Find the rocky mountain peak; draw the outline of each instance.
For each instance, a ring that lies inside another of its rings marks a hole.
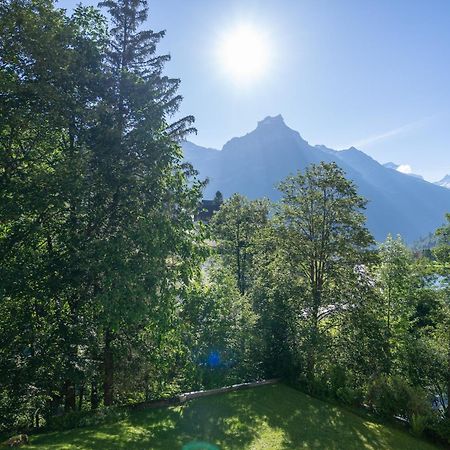
[[[279,114],[275,116],[268,116],[263,119],[264,120],[258,121],[257,129],[258,128],[269,128],[267,127],[274,128],[288,128],[285,123],[283,118],[281,114]]]

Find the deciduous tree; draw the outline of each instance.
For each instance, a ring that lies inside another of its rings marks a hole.
[[[235,193],[233,196],[223,203],[219,211],[215,213],[211,222],[213,236],[217,241],[219,253],[223,256],[225,264],[230,267],[235,274],[237,285],[242,295],[248,290],[252,265],[252,257],[255,240],[258,230],[266,225],[268,217],[269,203],[265,200],[249,200],[243,196]]]
[[[344,172],[335,164],[322,163],[310,166],[302,173],[289,177],[279,185],[283,196],[276,217],[284,259],[285,270],[295,275],[301,294],[299,301],[298,322],[304,331],[303,345],[305,349],[304,372],[308,383],[311,388],[315,382],[317,360],[320,355],[323,341],[334,317],[354,308],[357,303],[363,300],[360,293],[370,280],[366,273],[366,265],[370,259],[373,240],[365,225],[364,208],[367,202],[358,195],[354,184],[345,178]]]

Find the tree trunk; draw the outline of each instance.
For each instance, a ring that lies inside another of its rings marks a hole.
[[[310,339],[309,346],[307,354],[307,364],[306,371],[308,386],[309,390],[313,388],[315,379],[316,359],[318,339],[319,327],[319,309],[321,301],[321,295],[320,288],[314,286],[312,290],[312,315],[311,320]],[[314,279],[316,279],[314,271],[314,275]]]
[[[68,412],[75,409],[76,405],[76,399],[75,386],[73,382],[69,380],[66,380],[64,387],[64,408],[65,412]]]
[[[97,383],[95,381],[91,383],[91,392],[90,399],[91,409],[94,410],[98,408],[99,402],[98,391],[97,387]]]
[[[105,335],[104,358],[103,363],[104,367],[103,390],[103,398],[105,406],[111,406],[113,402],[113,369],[114,371],[113,362],[113,357],[111,345],[112,337],[112,332],[107,328]]]
[[[447,358],[448,356],[447,366],[448,364],[447,371],[447,402],[446,417],[450,419],[450,325],[448,328],[448,344],[447,342],[448,347],[447,352],[448,350]]]
[[[241,265],[241,261],[240,248],[239,244],[236,248],[236,275],[238,287],[241,294],[243,294],[242,280]]]
[[[315,379],[316,354],[317,338],[318,332],[317,328],[317,324],[313,324],[310,333],[310,339],[309,346],[307,354],[307,358],[306,375],[308,386],[310,389],[313,387]]]
[[[78,410],[81,411],[82,409],[84,397],[84,384],[81,384],[79,388],[79,397]]]

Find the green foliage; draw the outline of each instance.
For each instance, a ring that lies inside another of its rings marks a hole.
[[[423,415],[417,414],[413,414],[411,418],[410,427],[411,425],[411,432],[414,436],[419,437],[421,437],[429,421],[429,417]]]
[[[447,221],[445,225],[437,230],[436,234],[438,238],[438,244],[434,251],[439,264],[439,273],[442,277],[441,282],[443,286],[444,297],[442,304],[442,319],[437,327],[436,335],[441,345],[441,349],[446,353],[447,360],[445,374],[445,378],[447,402],[446,417],[450,420],[450,213],[445,216]]]
[[[300,364],[304,368],[302,375],[310,386],[314,385],[317,374],[327,363],[327,353],[325,349],[330,347],[334,338],[334,323],[364,301],[360,294],[366,291],[370,281],[365,272],[364,265],[370,261],[371,254],[369,246],[374,242],[364,224],[365,220],[362,210],[365,206],[365,200],[358,196],[354,185],[345,178],[343,171],[334,164],[322,164],[309,166],[305,172],[289,178],[280,185],[283,197],[274,221],[282,253],[284,270],[292,272],[292,281],[297,288],[296,310],[295,314],[303,318],[294,325],[297,343],[302,349]]]
[[[119,421],[128,419],[130,416],[130,412],[128,409],[119,407],[105,407],[92,411],[72,411],[62,415],[51,417],[46,425],[46,429],[50,431],[62,431],[75,428],[88,427],[96,427],[100,425],[114,423]]]
[[[297,347],[295,339],[295,323],[297,299],[300,293],[292,273],[285,269],[285,263],[280,250],[277,230],[271,224],[261,230],[255,242],[254,265],[252,288],[250,294],[254,309],[258,314],[257,331],[263,340],[257,352],[257,359],[263,363],[265,373],[267,377],[282,377],[294,383],[298,376],[298,369],[296,361]]]
[[[217,191],[215,195],[213,200],[214,204],[218,206],[222,205],[223,201],[223,196],[221,192],[219,191]]]
[[[362,388],[353,388],[349,386],[344,386],[337,388],[335,392],[335,396],[339,402],[343,404],[355,407],[359,407],[362,403],[364,398],[364,393]]]
[[[147,14],[145,4],[108,2],[116,22],[108,34],[105,18],[95,9],[78,7],[70,18],[48,0],[11,0],[1,4],[1,38],[0,81],[2,89],[2,109],[0,117],[0,172],[1,176],[0,215],[1,296],[0,311],[0,367],[1,427],[40,425],[63,407],[68,411],[82,407],[88,393],[92,408],[97,407],[102,396],[104,404],[166,393],[178,384],[179,372],[168,367],[177,356],[165,359],[161,356],[170,347],[170,355],[180,355],[181,337],[173,334],[179,299],[203,258],[203,238],[192,219],[200,197],[201,186],[192,168],[183,163],[178,140],[190,129],[191,117],[168,124],[181,99],[176,92],[179,81],[169,79],[161,73],[167,57],[155,55],[155,46],[163,34],[137,30]],[[148,379],[165,374],[166,386],[157,386]],[[134,386],[129,381],[131,363],[137,375]],[[151,366],[158,360],[158,372]],[[105,387],[101,397],[97,387]]]
[[[0,118],[0,172],[2,176],[0,194],[0,248],[1,266],[0,339],[2,343],[0,371],[2,407],[8,408],[0,427],[34,422],[36,414],[46,415],[67,374],[77,378],[79,360],[73,354],[70,343],[79,340],[78,327],[73,326],[74,304],[79,301],[72,289],[70,277],[73,273],[69,265],[72,241],[66,239],[73,216],[73,201],[80,181],[80,169],[84,163],[84,150],[74,148],[74,135],[77,127],[83,128],[92,110],[90,106],[98,95],[94,92],[96,73],[101,65],[99,33],[94,40],[87,24],[100,29],[104,24],[97,14],[79,7],[73,18],[66,18],[62,12],[53,8],[52,1],[8,1],[1,4],[1,49],[0,80],[2,88],[2,106]],[[80,327],[86,326],[84,311],[80,307]]]
[[[237,288],[236,281],[232,273],[224,267],[219,259],[213,258],[207,262],[202,275],[196,284],[192,284],[187,293],[183,309],[184,326],[192,359],[192,369],[196,375],[193,381],[198,388],[207,388],[218,387],[256,379],[262,375],[255,353],[260,341],[255,327],[257,318],[246,295],[242,295]]]
[[[446,216],[447,223],[436,231],[436,236],[438,240],[438,244],[434,249],[434,253],[437,259],[443,264],[450,264],[450,212]],[[443,274],[447,277],[449,275],[448,271]]]
[[[239,291],[243,294],[247,291],[251,284],[252,261],[253,257],[255,241],[258,231],[267,224],[268,217],[269,203],[265,200],[257,200],[251,201],[239,194],[235,194],[223,204],[220,209],[213,217],[211,224],[213,237],[217,240],[218,250],[222,256],[226,265],[230,267],[235,275]]]
[[[444,418],[435,416],[432,421],[428,424],[427,429],[431,431],[435,435],[443,442],[450,445],[450,418]]]
[[[407,325],[407,320],[412,308],[410,297],[412,285],[412,255],[399,236],[394,240],[390,234],[386,240],[380,247],[380,264],[377,272],[378,280],[378,285],[381,291],[381,295],[385,300],[386,304],[385,309],[386,310],[385,317],[388,333],[402,332]]]
[[[416,421],[419,421],[418,416],[425,417],[430,415],[431,409],[430,405],[425,394],[418,389],[415,389],[403,379],[399,377],[391,377],[381,376],[373,381],[368,388],[367,399],[372,408],[381,416],[385,418],[399,417],[404,418],[411,422],[414,416],[416,416]]]
[[[0,4],[0,323],[0,429],[23,429],[50,425],[61,429],[119,419],[121,410],[102,407],[170,396],[182,391],[278,375],[313,392],[349,404],[359,404],[367,390],[375,408],[386,417],[398,414],[408,417],[417,433],[422,429],[426,411],[423,391],[438,397],[443,407],[450,394],[450,287],[449,254],[450,219],[438,232],[432,258],[416,259],[399,238],[389,237],[376,251],[364,220],[365,201],[335,163],[314,165],[280,183],[283,196],[271,218],[267,200],[250,200],[237,194],[225,201],[218,191],[213,202],[221,207],[212,220],[210,230],[193,221],[204,188],[193,167],[183,162],[180,141],[193,128],[191,115],[170,123],[182,100],[177,91],[180,81],[163,75],[167,55],[157,55],[156,46],[165,34],[144,28],[149,14],[145,0],[106,0],[100,4],[108,10],[110,22],[95,8],[78,6],[70,17],[50,0],[6,0]]]
[[[379,296],[379,313],[384,323],[383,327],[386,356],[386,374],[395,371],[404,372],[405,354],[411,326],[411,319],[414,312],[415,302],[413,294],[415,281],[412,254],[403,242],[399,235],[395,240],[389,234],[386,241],[379,246],[379,263],[375,269],[376,284]]]

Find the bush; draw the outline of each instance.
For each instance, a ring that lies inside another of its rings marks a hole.
[[[401,417],[411,423],[414,416],[428,417],[431,412],[431,407],[423,391],[410,385],[403,379],[399,377],[389,377],[383,376],[374,380],[369,387],[367,395],[367,401],[376,413],[385,418]],[[417,418],[416,421],[423,420]]]
[[[418,414],[413,414],[411,418],[411,423],[410,421],[411,428],[411,432],[414,436],[418,437],[422,436],[423,433],[429,421],[429,417]]]
[[[435,417],[433,421],[427,426],[427,429],[430,430],[432,435],[437,436],[441,440],[447,444],[450,444],[450,418]]]
[[[364,396],[361,388],[357,386],[354,378],[350,372],[342,367],[338,366],[333,366],[328,373],[328,377],[324,382],[328,388],[328,397],[337,400],[337,401],[346,405],[358,407],[363,403]]]
[[[47,429],[53,431],[61,431],[73,428],[92,426],[108,423],[113,423],[127,418],[129,414],[128,409],[121,407],[105,407],[94,411],[73,411],[60,416],[54,416],[50,418],[47,424]]]
[[[358,407],[363,403],[363,394],[361,390],[356,388],[348,387],[342,387],[338,388],[335,394],[336,398],[341,402],[346,405]]]

